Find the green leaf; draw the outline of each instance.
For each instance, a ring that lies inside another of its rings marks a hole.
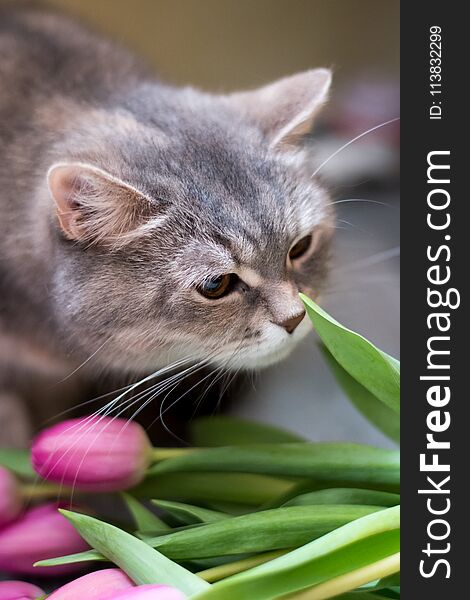
[[[376,347],[362,336],[346,328],[337,322],[313,301],[304,295],[300,294],[310,318],[318,334],[337,362],[354,378],[391,409],[398,413],[400,409],[400,374],[398,361]]]
[[[0,466],[3,466],[17,475],[28,479],[37,477],[37,476],[32,467],[30,457],[30,450],[0,448]]]
[[[211,416],[197,419],[189,425],[192,444],[201,447],[212,447],[234,445],[240,445],[256,443],[279,443],[300,442],[305,440],[299,436],[274,426],[257,423],[233,417],[221,416]]]
[[[34,566],[46,567],[59,566],[84,562],[96,561],[103,562],[108,562],[106,558],[96,550],[90,550],[79,553],[38,561]],[[240,562],[240,557],[238,554],[236,557],[228,556],[219,557],[208,559],[203,559],[184,562],[188,565],[194,566],[198,569],[212,570],[213,567],[228,564],[234,561]],[[203,572],[197,574],[204,579],[210,581],[203,574]],[[262,560],[259,561],[261,564]]]
[[[380,579],[361,587],[360,589],[366,591],[377,591],[387,589],[395,589],[400,587],[400,574],[399,572],[392,575]]]
[[[368,420],[387,436],[391,439],[399,443],[400,439],[400,418],[398,414],[382,402],[367,389],[356,380],[336,361],[332,355],[324,345],[322,345],[322,351],[338,383],[354,405],[364,416]]]
[[[195,595],[191,600],[245,600],[250,597],[259,600],[273,600],[334,579],[342,575],[370,565],[399,552],[399,507],[394,507],[368,515],[349,523],[305,545],[264,564],[216,583],[206,590]],[[373,580],[381,576],[374,573]]]
[[[242,559],[227,561],[227,557],[223,557],[226,561],[220,564],[221,558],[217,560],[219,564],[213,565],[204,565],[204,570],[197,573],[200,577],[209,582],[215,582],[258,565],[269,561],[285,553],[285,550],[278,550],[276,551],[261,553],[246,557]],[[215,560],[213,559],[206,559],[199,562],[208,563]]]
[[[358,568],[326,580],[299,593],[289,596],[290,600],[323,600],[327,598],[337,598],[342,592],[347,593],[368,582],[375,579],[379,576],[384,575],[398,571],[400,567],[400,554],[397,552],[390,556],[384,557],[378,561],[366,564]],[[376,595],[395,598],[395,595],[389,596],[388,590],[379,590]]]
[[[346,523],[382,509],[378,506],[354,506],[330,505],[328,506],[312,506],[289,507],[254,513],[192,528],[183,528],[169,534],[158,535],[157,537],[141,536],[147,545],[156,547],[165,556],[180,560],[200,560],[206,558],[227,556],[295,547],[322,535]],[[105,560],[106,553],[99,554],[96,549],[82,553],[41,561],[37,566],[54,566],[93,560]]]
[[[212,448],[164,461],[153,466],[149,472],[154,475],[175,472],[185,472],[193,475],[197,471],[205,472],[216,471],[225,473],[232,472],[298,477],[327,481],[347,481],[361,484],[354,487],[366,487],[368,483],[394,485],[399,485],[399,452],[392,450],[386,450],[358,444],[342,443],[295,443],[293,444],[266,444],[232,447]]]
[[[306,493],[295,497],[285,502],[282,506],[297,506],[312,505],[335,504],[348,504],[371,505],[389,507],[400,504],[400,495],[381,491],[353,488],[330,488]]]
[[[265,509],[276,508],[286,504],[290,500],[299,496],[307,493],[325,490],[343,488],[355,488],[376,491],[381,491],[394,494],[399,494],[400,490],[400,483],[390,483],[370,482],[366,483],[362,482],[353,482],[339,479],[328,481],[323,481],[319,479],[313,479],[311,480],[303,480],[285,492],[262,505],[259,509]]]
[[[107,560],[101,553],[96,550],[89,550],[83,552],[47,559],[36,562],[34,566],[43,567],[48,567],[79,563],[84,562],[95,561],[106,562]]]
[[[258,506],[286,492],[296,484],[294,482],[277,478],[250,474],[226,473],[170,473],[166,474],[150,473],[143,482],[130,491],[133,495],[146,498],[177,499],[192,502],[224,502]],[[160,464],[171,461],[175,459],[168,459]]]
[[[133,518],[137,529],[141,532],[150,532],[160,530],[172,530],[169,526],[156,515],[149,510],[132,496],[130,494],[122,493],[121,496]]]
[[[398,600],[399,600],[401,596],[400,591],[400,587],[398,586],[399,587],[381,589],[376,591],[375,594],[381,598],[381,600],[387,599]]]
[[[200,526],[195,528],[151,538],[147,536],[142,537],[147,543],[169,557],[178,560],[189,560],[272,550],[295,547],[301,545],[351,521],[381,509],[375,506],[357,506],[332,505],[328,506],[304,506],[288,507],[254,513]]]
[[[230,515],[217,511],[191,505],[172,501],[152,500],[153,503],[160,508],[166,511],[179,521],[185,524],[206,523],[221,521],[231,517]],[[156,526],[153,530],[157,530]]]
[[[231,503],[225,502],[204,502],[204,505],[213,510],[224,513],[230,516],[237,516],[251,512],[257,509],[257,507],[244,504]]]
[[[159,583],[174,586],[187,595],[194,594],[210,586],[203,580],[172,561],[137,538],[111,525],[82,514],[61,510],[62,514],[69,520],[79,533],[90,545],[123,570],[138,585]]]
[[[359,592],[352,591],[338,596],[335,596],[335,600],[384,600],[384,597],[375,593]]]
[[[374,591],[367,592],[365,591],[357,591],[353,590],[344,594],[334,596],[335,600],[384,600],[388,598],[399,600],[400,596],[390,591],[390,595],[386,595],[381,591],[374,592]],[[290,596],[290,600],[295,600],[296,596]]]
[[[282,506],[292,499],[307,493],[325,490],[343,488],[352,488],[369,490],[374,491],[381,491],[399,495],[400,491],[400,487],[399,483],[390,484],[370,482],[368,483],[354,482],[342,480],[338,480],[324,481],[316,479],[310,480],[303,480],[286,492],[260,506],[259,509],[263,510],[267,509],[276,508]]]
[[[400,573],[396,573],[396,574],[383,578],[378,581],[376,585],[376,589],[389,588],[395,588],[400,587]]]

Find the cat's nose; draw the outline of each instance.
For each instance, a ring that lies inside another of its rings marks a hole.
[[[304,309],[302,312],[278,324],[282,327],[290,334],[294,332],[294,331],[303,319],[306,313]]]

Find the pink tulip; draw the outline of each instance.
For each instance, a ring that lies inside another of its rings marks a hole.
[[[14,520],[20,513],[22,506],[21,496],[18,484],[15,478],[8,470],[1,466],[0,467],[0,528]]]
[[[44,595],[44,591],[32,584],[20,581],[0,581],[0,600],[35,600]]]
[[[134,586],[132,582],[123,571],[115,568],[111,568],[90,573],[79,578],[61,587],[49,596],[47,600],[107,600],[113,598],[115,594],[128,590]]]
[[[89,491],[114,491],[123,490],[136,484],[143,478],[151,458],[151,445],[143,428],[138,423],[103,417],[89,417],[89,418],[68,420],[45,430],[34,440],[32,448],[32,463],[37,473],[45,479],[70,485]]]
[[[13,573],[53,575],[75,571],[81,565],[68,565],[50,568],[36,568],[32,565],[38,561],[69,554],[81,552],[89,548],[70,523],[58,512],[56,504],[46,504],[28,510],[23,517],[0,530],[0,570]]]
[[[182,592],[175,588],[164,585],[142,585],[118,593],[110,597],[110,600],[185,600],[186,596]]]

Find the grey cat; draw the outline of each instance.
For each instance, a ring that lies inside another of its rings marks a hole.
[[[210,364],[225,369],[256,369],[284,358],[308,330],[299,290],[315,298],[324,286],[334,217],[326,190],[311,175],[312,167],[303,140],[328,93],[331,76],[326,68],[303,72],[255,90],[216,96],[191,88],[174,88],[155,78],[133,55],[65,16],[47,10],[3,6],[0,12],[0,444],[24,445],[31,433],[30,419],[52,415],[58,408],[53,394],[61,396],[61,405],[78,400],[83,382],[124,372],[136,377],[187,364]],[[53,384],[63,379],[69,384],[58,393]]]

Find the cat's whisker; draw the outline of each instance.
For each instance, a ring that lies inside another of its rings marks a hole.
[[[209,375],[215,378],[211,381],[208,375],[207,379],[208,381],[198,399],[197,398],[196,406],[193,413],[193,418],[198,410],[202,402],[207,395],[210,390],[215,384],[218,380],[226,374],[226,368],[225,364],[217,368],[212,371]]]
[[[229,388],[232,383],[236,378],[242,369],[240,365],[233,373],[229,374],[229,375],[221,390],[219,397],[219,404],[222,399],[224,395]]]
[[[178,384],[185,378],[201,369],[206,365],[207,361],[204,360],[173,376],[147,390],[143,397],[152,393],[151,399],[147,399],[145,402],[127,421],[132,421],[147,404],[170,387],[172,388]],[[139,398],[126,407],[126,410],[132,407],[135,403],[143,398]]]
[[[211,386],[209,377],[206,383],[205,383],[201,392],[195,401],[195,406],[192,412],[190,419],[191,421],[195,418],[201,404]],[[211,374],[215,376],[219,371],[221,367],[216,367],[211,370]]]
[[[64,434],[76,429],[76,434],[80,434],[80,431],[84,430],[80,436],[77,435],[71,446],[57,459],[52,467],[51,466],[44,477],[46,480],[56,467],[60,461],[66,458],[69,453],[74,452],[77,445],[86,434],[90,432],[93,428],[98,426],[102,419],[113,412],[115,406],[125,395],[133,390],[140,385],[150,380],[183,364],[188,362],[188,359],[182,359],[156,371],[133,384],[124,392],[116,398],[112,400],[99,410],[67,428],[63,433]],[[68,466],[73,457],[73,453],[69,458],[66,466]],[[60,489],[63,487],[64,479],[62,478]],[[100,415],[98,420],[94,421],[94,417]],[[36,478],[35,484],[39,482],[39,478]]]
[[[66,381],[74,375],[94,358],[106,344],[110,342],[111,337],[109,337],[87,358],[78,366],[75,369],[62,379],[57,382],[57,386],[58,385]]]
[[[401,117],[396,117],[386,121],[367,130],[356,136],[343,145],[334,152],[317,167],[311,176],[312,179],[318,174],[320,170],[342,151],[343,151],[352,144],[364,137],[381,128],[395,122],[399,121]]]
[[[354,270],[371,267],[391,259],[396,258],[400,256],[400,246],[396,246],[389,249],[378,252],[366,258],[358,260],[350,264],[343,267],[338,267],[336,272],[341,272],[342,269],[349,271]]]
[[[229,355],[227,359],[222,366],[220,371],[221,375],[218,377],[216,377],[205,392],[206,395],[210,388],[228,371],[230,363],[235,358],[242,348],[244,342],[244,338],[247,332],[246,328],[243,335],[238,345],[236,345],[231,355]],[[240,371],[241,367],[237,368],[233,374],[229,374],[229,381],[221,390],[219,398],[219,401],[232,381],[233,381],[237,373]]]
[[[344,223],[344,224],[349,226],[354,229],[357,229],[357,226],[354,224],[344,219],[337,219],[337,222],[340,223]]]
[[[227,368],[229,361],[233,356],[236,352],[238,348],[241,344],[243,340],[241,340],[239,344],[236,346],[234,351],[222,365],[218,367],[207,375],[187,390],[175,400],[164,410],[163,409],[164,404],[168,396],[168,392],[163,399],[160,405],[160,411],[159,418],[162,425],[168,433],[183,443],[186,443],[170,430],[166,424],[163,418],[164,414],[169,410],[178,402],[199,385],[213,375],[216,375],[216,378],[211,384],[205,393],[210,389],[217,379],[217,373],[222,372]]]
[[[257,392],[257,383],[259,379],[259,376],[257,372],[253,370],[251,370],[247,373],[249,373],[249,376],[252,388],[255,393]]]
[[[340,230],[349,231],[348,227],[343,227],[339,225],[335,224],[334,226],[333,224],[333,229],[338,230]]]
[[[147,390],[142,391],[135,397],[125,400],[123,404],[112,409],[120,411],[98,432],[96,437],[92,440],[84,454],[78,467],[77,467],[75,479],[72,485],[71,496],[72,501],[78,475],[82,465],[91,448],[99,437],[113,421],[120,417],[124,412],[147,396],[150,396],[126,422],[116,436],[116,441],[120,434],[125,429],[129,422],[133,420],[137,414],[155,398],[168,388],[176,380],[177,384],[184,378],[200,369],[207,363],[208,358],[195,365],[192,365],[183,371],[172,375],[167,379],[162,382],[159,382]]]
[[[374,204],[390,208],[392,208],[391,204],[369,199],[350,198],[348,199],[343,199],[332,202],[327,205],[328,206],[334,206],[340,204],[354,202],[363,203]]]
[[[77,404],[59,413],[57,413],[48,419],[43,422],[43,426],[54,420],[78,409],[88,405],[99,401],[107,397],[123,391],[128,389],[136,382],[134,381],[119,388],[92,398],[83,402]],[[106,405],[93,413],[94,416],[104,409],[107,405]],[[88,415],[86,418],[88,418],[93,415]]]
[[[170,387],[169,393],[185,378],[204,368],[209,361],[209,357],[191,366],[187,369],[174,375],[163,382],[160,382],[145,392],[139,399],[137,396],[135,401],[127,405],[115,418],[119,417],[123,412],[142,400],[145,396],[149,396],[143,403],[131,416],[122,427],[121,431],[123,431],[129,422],[131,422],[145,407],[162,393]],[[154,420],[150,426],[156,421]]]
[[[162,392],[168,390],[161,403],[160,408],[160,412],[165,401],[168,396],[179,384],[186,376],[180,378],[176,381],[172,382],[171,386],[168,386],[163,390],[159,390],[157,394],[154,394],[150,401],[152,400],[162,393]],[[187,375],[192,375],[207,367],[208,363],[209,364],[212,357],[199,362],[192,371]],[[157,418],[153,420],[149,426],[150,428],[160,417],[160,413]],[[142,406],[137,412],[132,415],[131,419],[133,419],[140,410],[144,410]],[[201,382],[199,382],[195,385],[197,385]],[[169,391],[168,387],[170,387]]]
[[[160,405],[159,418],[162,425],[167,432],[181,442],[186,443],[182,440],[176,434],[170,430],[165,421],[163,417],[168,411],[186,396],[194,389],[214,374],[215,373],[211,371],[210,373],[204,376],[201,380],[194,384],[187,390],[177,398],[167,407],[163,410],[164,403],[169,394],[165,396]]]
[[[177,387],[179,385],[180,381],[176,381],[171,387],[165,395],[161,402],[158,416],[154,419],[152,420],[148,426],[148,428],[151,428],[157,421],[161,419],[160,412],[162,406],[165,402],[168,395],[172,393]],[[174,437],[185,444],[187,444],[177,436],[174,436]],[[196,384],[196,385],[200,384],[201,380]],[[155,396],[150,400],[154,400],[156,396]],[[168,432],[172,435],[173,435],[173,432]],[[207,367],[208,363],[203,367]],[[190,374],[193,374],[197,371],[194,371],[194,372]],[[164,428],[165,428],[165,424],[163,423]]]
[[[95,403],[109,396],[130,388],[133,383],[130,383],[122,387],[111,391],[77,404],[61,412],[56,414],[43,422],[43,425],[45,425],[52,421],[57,419],[63,416],[86,406],[90,404]]]
[[[166,387],[161,387],[157,389],[158,385],[141,392],[136,396],[126,400],[120,405],[112,409],[118,411],[103,428],[98,431],[96,436],[90,443],[88,447],[85,451],[80,463],[77,468],[75,478],[72,484],[71,495],[70,497],[72,502],[76,486],[76,481],[82,465],[92,447],[98,438],[113,422],[124,414],[124,412],[138,402],[142,402],[147,396],[151,396],[143,402],[142,407],[134,413],[136,414],[154,398],[158,396]],[[127,419],[126,422],[116,436],[109,450],[111,452],[114,444],[117,440],[121,432],[126,428],[128,424],[133,418]],[[172,385],[167,380],[166,385]]]
[[[240,366],[232,373],[228,373],[225,381],[221,387],[216,405],[214,409],[213,414],[218,410],[222,401],[224,395],[232,383],[236,378],[240,372],[242,367]]]
[[[221,377],[226,376],[228,381],[230,378],[229,385],[239,371],[240,367],[232,377],[228,370],[229,364],[239,351],[243,344],[244,338],[247,332],[246,328],[243,335],[239,343],[235,345],[233,352],[229,355],[222,365],[213,371],[214,379],[207,384],[197,401],[196,406],[191,417],[194,418],[202,402],[209,391]],[[228,386],[225,384],[221,389],[216,407],[218,407],[221,401],[223,395]]]

